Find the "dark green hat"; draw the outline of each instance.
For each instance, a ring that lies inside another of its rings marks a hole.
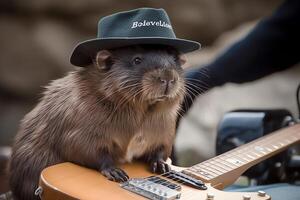
[[[92,63],[93,58],[99,50],[108,49],[132,45],[143,44],[158,44],[171,46],[183,53],[191,52],[200,48],[200,43],[183,39],[177,39],[172,27],[168,16],[164,9],[141,8],[129,11],[122,12],[107,16],[101,19],[98,24],[98,33],[97,38],[85,41],[78,44],[73,51],[70,61],[73,65],[84,67]]]

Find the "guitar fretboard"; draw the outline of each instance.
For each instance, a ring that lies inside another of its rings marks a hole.
[[[300,124],[289,127],[280,130],[253,141],[220,155],[184,170],[185,173],[191,174],[200,178],[210,183],[212,180],[231,172],[236,169],[241,168],[247,169],[263,160],[268,158],[277,153],[287,148],[287,147],[300,141]]]

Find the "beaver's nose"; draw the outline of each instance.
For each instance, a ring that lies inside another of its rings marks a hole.
[[[160,82],[163,89],[164,87],[164,93],[165,95],[169,94],[170,90],[172,90],[172,89],[174,86],[176,82],[175,78],[173,77],[175,76],[161,76],[160,78]]]
[[[164,78],[160,77],[161,84],[164,86],[170,86],[174,84],[175,83],[175,79],[173,78]]]

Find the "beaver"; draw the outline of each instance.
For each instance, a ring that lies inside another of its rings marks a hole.
[[[172,47],[159,45],[134,45],[115,49],[101,50],[95,55],[92,64],[84,68],[80,68],[59,79],[53,81],[47,86],[43,96],[35,108],[25,116],[21,123],[13,146],[12,155],[9,168],[11,189],[15,199],[36,199],[34,192],[38,186],[39,176],[42,170],[48,166],[64,162],[70,162],[100,171],[106,177],[110,180],[120,182],[128,180],[128,175],[117,166],[121,163],[130,162],[135,159],[139,159],[149,164],[151,171],[158,173],[168,172],[170,168],[165,162],[171,152],[175,133],[177,115],[184,97],[185,89],[182,66],[185,60],[182,54]]]

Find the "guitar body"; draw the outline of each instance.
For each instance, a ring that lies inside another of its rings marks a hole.
[[[79,199],[88,200],[97,200],[101,199],[120,200],[128,199],[137,200],[141,200],[146,198],[122,188],[119,183],[113,182],[108,180],[97,171],[89,169],[70,163],[63,163],[58,165],[50,166],[42,171],[40,181],[40,185],[43,190],[41,196],[42,200],[54,200],[58,199],[69,200]],[[235,200],[242,200],[244,195],[250,196],[252,200],[264,200],[271,199],[271,197],[267,195],[264,197],[259,196],[258,193],[240,193],[226,192],[215,189],[210,184],[206,184],[208,190],[203,190],[195,189],[191,187],[183,185],[182,186],[180,199],[199,200],[206,200],[208,194],[214,194],[214,199]],[[155,174],[150,173],[147,167],[140,163],[135,163],[122,166],[121,168],[126,171],[131,178],[139,178],[148,177]],[[183,168],[172,166],[172,170],[182,170]]]
[[[171,165],[172,171],[164,176],[151,174],[146,166],[140,163],[134,163],[120,166],[130,177],[129,181],[121,184],[114,182],[108,180],[97,171],[79,166],[71,163],[63,163],[48,167],[42,171],[40,178],[40,188],[36,191],[43,200],[72,200],[76,199],[91,200],[107,199],[114,200],[121,200],[126,199],[139,200],[147,198],[154,200],[173,200],[175,199],[192,200],[268,200],[272,198],[263,192],[249,193],[226,192],[218,190],[230,185],[244,172],[252,166],[300,142],[300,123],[277,131],[273,133],[258,139],[215,157],[188,168],[182,168]]]

